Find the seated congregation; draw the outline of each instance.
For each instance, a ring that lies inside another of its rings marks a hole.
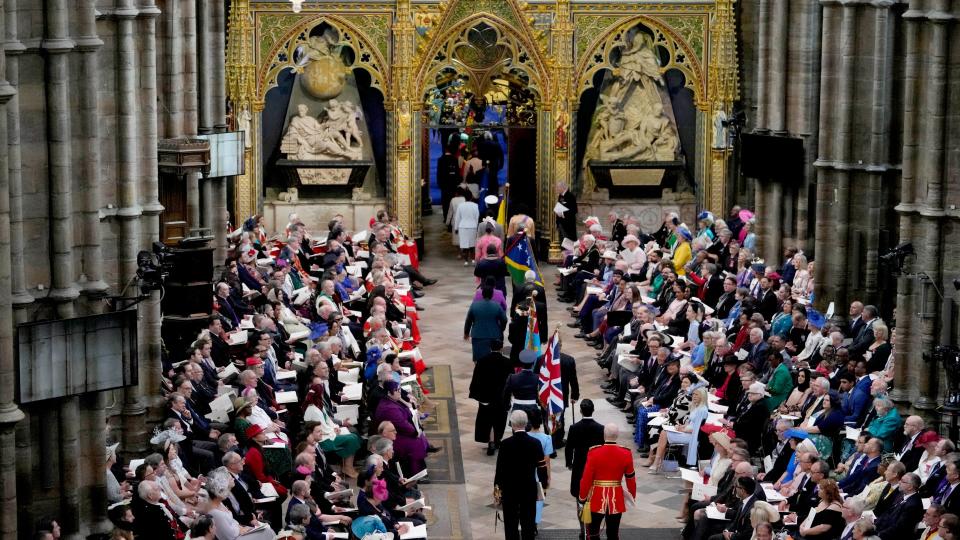
[[[584,233],[559,269],[556,287],[573,320],[567,325],[596,350],[607,400],[634,425],[634,440],[647,476],[680,473],[689,491],[677,519],[687,540],[765,540],[784,531],[793,538],[820,539],[880,538],[884,540],[955,538],[960,510],[960,456],[952,442],[918,416],[903,417],[887,395],[894,386],[894,327],[881,319],[877,307],[853,301],[847,314],[822,314],[813,308],[814,262],[792,247],[776,265],[754,257],[756,215],[734,206],[726,220],[701,212],[695,231],[670,212],[658,231],[646,235],[633,219],[611,213],[609,236],[597,218],[588,217]]]
[[[429,481],[425,457],[434,451],[422,428],[433,407],[419,377],[427,367],[419,352],[418,303],[424,288],[436,282],[420,274],[416,248],[384,211],[380,211],[367,230],[348,234],[339,216],[315,237],[297,216],[271,241],[257,216],[231,235],[232,247],[213,297],[214,314],[187,350],[164,351],[162,392],[166,402],[166,419],[150,437],[151,452],[121,464],[115,444],[109,448],[106,469],[111,521],[129,537],[177,540],[185,538],[252,539],[283,537],[314,540],[383,533],[385,538],[425,537],[424,500],[418,486]]]

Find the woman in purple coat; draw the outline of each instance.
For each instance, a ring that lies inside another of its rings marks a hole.
[[[374,425],[380,426],[382,422],[389,421],[396,427],[396,440],[393,441],[396,457],[405,467],[404,476],[413,475],[427,468],[425,461],[429,444],[426,437],[414,421],[414,412],[401,397],[401,392],[398,382],[390,380],[383,385],[387,393],[386,398],[380,400],[374,415]]]

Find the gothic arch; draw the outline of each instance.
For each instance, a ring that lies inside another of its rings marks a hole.
[[[350,47],[354,54],[354,60],[348,69],[362,69],[371,75],[371,86],[378,89],[386,100],[390,92],[389,65],[379,49],[355,25],[338,15],[324,14],[302,20],[282,34],[267,52],[260,51],[259,58],[270,59],[261,63],[257,75],[257,99],[262,103],[268,91],[277,86],[277,79],[280,73],[286,69],[300,70],[295,60],[295,52],[312,30],[325,22],[336,29],[340,37],[340,44]]]
[[[654,32],[654,46],[666,48],[670,59],[661,69],[661,74],[675,68],[685,76],[685,86],[693,90],[697,106],[703,108],[708,103],[707,80],[699,57],[689,43],[672,28],[655,18],[644,15],[637,15],[613,26],[590,43],[577,61],[572,81],[575,86],[570,92],[579,98],[585,90],[593,87],[593,79],[597,72],[612,67],[611,55],[615,49],[626,46],[626,35],[629,30],[640,24]]]
[[[435,75],[448,64],[447,58],[440,59],[436,58],[462,35],[471,28],[484,23],[496,29],[503,38],[513,44],[516,51],[526,56],[526,60],[518,56],[518,67],[522,68],[530,78],[530,86],[538,96],[540,103],[550,103],[551,88],[550,83],[550,73],[538,47],[525,29],[519,29],[501,17],[490,13],[483,12],[474,14],[459,21],[446,29],[432,40],[429,45],[423,48],[415,63],[418,67],[413,82],[413,87],[410,95],[418,102],[433,82]]]

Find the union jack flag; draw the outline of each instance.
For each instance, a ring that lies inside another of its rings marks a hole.
[[[561,346],[558,329],[555,331],[548,342],[544,355],[539,374],[539,400],[546,413],[545,425],[547,431],[552,434],[557,430],[556,420],[564,409],[561,379],[560,350]]]

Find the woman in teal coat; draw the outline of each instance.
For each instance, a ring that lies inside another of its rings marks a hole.
[[[464,339],[472,339],[473,361],[475,362],[489,355],[491,351],[490,343],[495,340],[503,341],[503,332],[507,322],[506,314],[500,305],[492,300],[494,289],[492,285],[485,283],[482,289],[482,299],[473,302],[468,311],[464,327]]]
[[[878,438],[884,442],[884,453],[892,451],[894,438],[901,429],[903,425],[903,421],[897,409],[889,399],[884,397],[880,398],[874,398],[873,406],[876,411],[877,417],[868,424],[864,429],[869,432],[872,436]]]

